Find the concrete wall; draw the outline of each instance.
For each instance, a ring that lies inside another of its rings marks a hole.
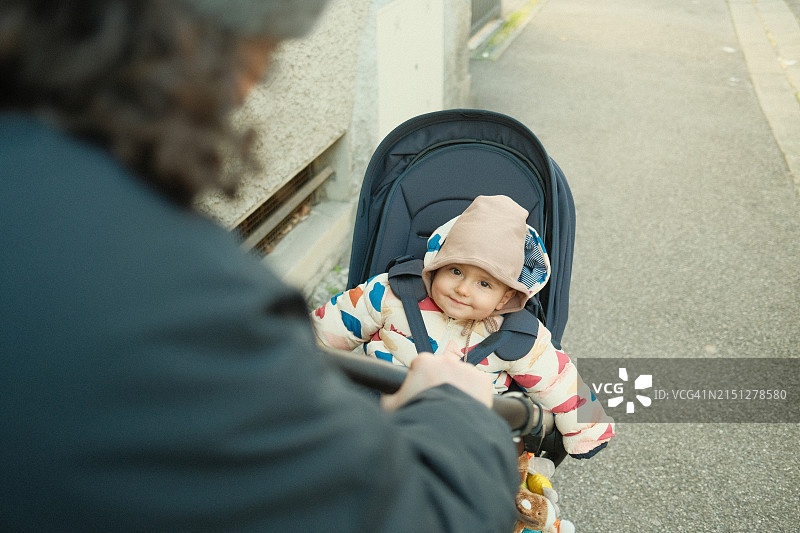
[[[321,157],[336,173],[325,187],[321,202],[314,207],[308,217],[291,231],[264,260],[290,283],[307,290],[348,253],[356,198],[370,157],[385,134],[407,118],[433,110],[467,106],[470,85],[467,43],[470,23],[470,0],[331,0],[314,32],[302,40],[284,42],[277,52],[271,73],[253,92],[236,118],[239,124],[256,126],[262,171],[246,177],[238,197],[230,201],[214,195],[203,199],[199,207],[228,228],[236,225],[302,169]]]

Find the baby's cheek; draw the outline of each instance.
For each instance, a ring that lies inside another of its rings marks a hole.
[[[430,296],[430,300],[434,301],[433,302],[438,308],[443,309],[442,304],[443,304],[441,296],[438,292],[439,291],[432,290]]]

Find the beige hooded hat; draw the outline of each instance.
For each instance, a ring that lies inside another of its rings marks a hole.
[[[526,223],[528,212],[508,196],[478,196],[464,212],[437,229],[428,240],[428,249],[425,255],[422,277],[429,294],[434,270],[454,263],[467,264],[481,268],[506,285],[518,292],[496,314],[503,314],[522,309],[529,298],[539,291],[547,282],[550,272],[550,264],[543,244],[537,232]]]

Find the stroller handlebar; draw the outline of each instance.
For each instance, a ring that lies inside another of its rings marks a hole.
[[[352,382],[383,393],[394,393],[399,389],[407,373],[407,369],[402,367],[374,359],[356,356],[344,351],[325,349],[324,352],[332,363],[346,374]],[[492,410],[504,419],[508,424],[515,436],[527,435],[534,431],[543,435],[550,433],[554,430],[554,419],[553,415],[521,393],[507,393],[494,397]]]

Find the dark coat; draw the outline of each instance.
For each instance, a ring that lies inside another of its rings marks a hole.
[[[398,531],[510,531],[514,521],[515,453],[506,424],[488,410],[451,386],[438,387],[390,417],[371,398],[356,390],[318,354],[301,296],[284,285],[254,258],[244,255],[227,231],[202,216],[169,203],[105,152],[22,115],[0,113],[0,530],[5,531]]]

